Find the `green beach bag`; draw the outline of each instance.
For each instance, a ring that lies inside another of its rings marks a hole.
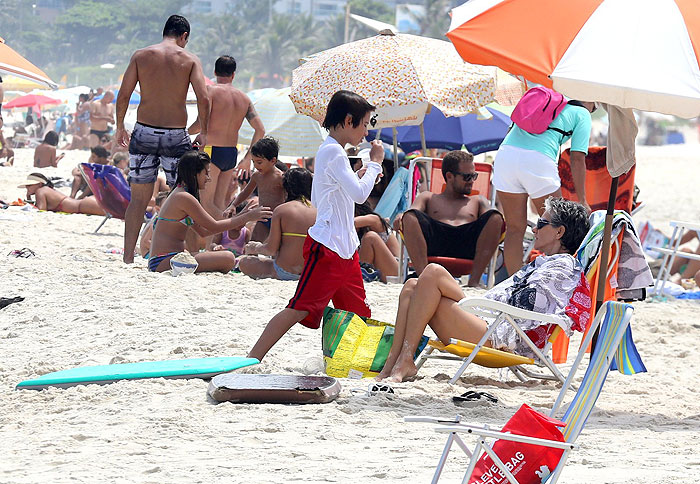
[[[393,342],[394,328],[392,324],[380,322],[369,318],[365,319],[351,312],[328,307],[324,310],[322,332],[322,345],[325,367],[328,376],[357,379],[376,376],[383,368]],[[428,342],[428,337],[423,336],[418,346],[414,359],[418,357]]]

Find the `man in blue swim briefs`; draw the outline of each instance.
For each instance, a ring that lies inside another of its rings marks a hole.
[[[171,15],[164,26],[162,42],[136,51],[132,56],[123,77],[116,104],[117,130],[115,137],[118,144],[129,147],[129,181],[131,188],[131,199],[125,215],[124,263],[133,263],[135,247],[144,214],[151,197],[160,165],[164,169],[168,185],[174,186],[178,159],[193,147],[185,128],[187,119],[186,96],[190,83],[195,93],[201,127],[199,136],[195,139],[194,146],[201,149],[206,144],[209,110],[209,100],[200,61],[197,57],[185,50],[190,34],[190,24],[183,16]],[[131,135],[125,130],[124,119],[131,95],[138,81],[140,85],[141,100],[137,113],[137,122]]]
[[[251,156],[250,150],[246,153],[241,162],[237,163],[238,152],[236,146],[238,142],[238,133],[245,118],[255,131],[251,142],[251,146],[264,136],[265,130],[261,119],[257,114],[253,105],[247,95],[232,85],[237,65],[233,57],[225,55],[217,59],[215,65],[216,84],[207,86],[207,90],[211,106],[209,116],[208,145],[205,149],[211,156],[210,175],[211,181],[201,193],[202,204],[212,217],[219,219],[230,201],[225,199],[236,168],[250,172]],[[198,118],[188,130],[191,135],[200,131],[200,122]]]

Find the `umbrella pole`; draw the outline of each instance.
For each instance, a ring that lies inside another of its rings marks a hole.
[[[613,177],[610,190],[608,203],[604,227],[604,232],[601,250],[601,256],[599,267],[598,284],[596,294],[596,300],[595,313],[597,314],[604,302],[605,298],[605,287],[607,279],[608,266],[609,262],[608,260],[611,246],[611,240],[612,224],[614,216],[614,210],[618,185],[618,177]],[[595,348],[598,334],[597,328],[592,339],[591,348]]]
[[[419,126],[421,141],[422,156],[427,158],[427,149],[425,135],[424,127],[424,123],[422,121]]]
[[[397,135],[397,131],[396,127],[392,127],[393,142],[393,146],[394,168],[394,173],[395,175],[398,171],[399,166],[398,159],[398,152]]]

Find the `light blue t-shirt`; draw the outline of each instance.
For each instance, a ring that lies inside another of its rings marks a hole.
[[[514,125],[503,141],[501,145],[509,145],[525,149],[537,151],[544,154],[556,162],[558,159],[560,146],[571,138],[571,151],[578,151],[587,154],[588,150],[591,127],[591,117],[589,112],[585,107],[571,105],[567,105],[550,125],[563,131],[573,131],[572,136],[565,136],[556,130],[547,129],[543,134],[531,134]]]

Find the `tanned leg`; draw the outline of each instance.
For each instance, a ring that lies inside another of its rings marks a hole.
[[[382,239],[376,232],[370,231],[363,236],[358,252],[360,262],[366,262],[371,264],[379,270],[382,282],[386,282],[386,276],[396,276],[398,273],[398,262]]]
[[[506,231],[504,243],[504,258],[506,267],[510,276],[523,266],[523,240],[527,224],[527,205],[528,195],[524,193],[509,193],[498,191],[498,198],[501,203],[506,224]]]
[[[419,276],[427,265],[427,243],[423,234],[417,218],[411,211],[404,214],[401,220],[403,232],[404,242],[414,269]]]
[[[133,263],[134,255],[134,251],[143,220],[144,214],[152,195],[154,183],[141,184],[131,183],[131,199],[125,214],[124,252],[123,257],[123,261],[128,264]]]
[[[472,269],[469,279],[468,286],[477,287],[480,281],[482,275],[497,248],[503,225],[503,217],[499,214],[492,214],[478,237]]]
[[[302,320],[308,315],[308,311],[300,311],[289,308],[285,308],[271,319],[256,343],[249,353],[248,357],[257,359],[261,361],[267,353],[277,342],[281,337],[289,331],[293,325]]]
[[[384,366],[382,370],[376,378],[379,381],[389,377],[394,366],[400,354],[406,331],[407,317],[409,305],[414,292],[415,287],[418,281],[417,279],[409,279],[404,286],[399,297],[399,302],[395,324],[395,330],[394,337],[390,351]]]

